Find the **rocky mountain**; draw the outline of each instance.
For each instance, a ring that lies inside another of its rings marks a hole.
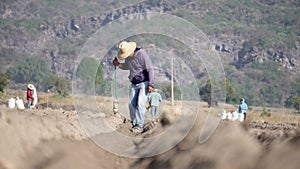
[[[101,27],[108,24],[112,21],[123,17],[127,17],[133,14],[155,12],[172,14],[181,17],[199,28],[207,35],[211,42],[215,51],[220,55],[226,71],[233,65],[239,73],[230,71],[225,73],[234,78],[245,76],[242,72],[247,72],[248,67],[255,63],[265,63],[271,61],[279,64],[282,70],[288,71],[291,77],[298,78],[299,74],[300,54],[300,2],[296,0],[250,0],[252,1],[244,0],[240,1],[236,0],[218,0],[214,1],[194,0],[185,1],[179,0],[172,1],[166,0],[145,1],[137,0],[126,1],[124,0],[75,0],[71,1],[65,0],[60,1],[56,0],[51,1],[47,0],[2,0],[0,3],[0,55],[1,65],[0,70],[4,71],[13,66],[25,57],[32,56],[39,56],[47,60],[50,68],[54,72],[59,76],[71,79],[74,73],[75,61],[79,54],[80,50],[91,36]],[[102,62],[110,62],[109,58]]]
[[[2,1],[0,10],[1,18],[1,50],[2,52],[9,48],[14,50],[18,53],[22,53],[30,55],[38,55],[48,60],[52,70],[57,73],[67,77],[71,78],[74,67],[72,67],[74,59],[87,38],[100,27],[120,17],[135,13],[150,12],[164,12],[178,15],[183,17],[189,19],[189,16],[203,16],[210,15],[216,17],[214,22],[217,23],[219,16],[215,15],[221,10],[227,8],[225,6],[230,4],[223,0],[210,3],[201,1],[190,1],[186,2],[180,1],[173,3],[170,1],[139,1],[133,2],[128,5],[119,1],[105,3],[96,1],[74,1],[74,3],[66,1],[58,2],[54,2],[30,0],[28,1],[17,0],[13,1]],[[266,60],[273,60],[280,63],[284,67],[290,70],[295,69],[299,63],[299,37],[291,47],[271,45],[266,48],[262,48],[262,44],[255,44],[246,50],[243,50],[244,41],[249,41],[251,33],[242,34],[241,31],[225,31],[214,32],[210,36],[210,32],[203,29],[204,32],[207,32],[212,42],[215,46],[215,50],[226,55],[230,63],[231,62],[246,64],[255,61],[262,62]],[[258,20],[263,15],[261,11],[256,11],[250,7],[243,9],[243,8],[236,10],[240,13],[235,14],[233,9],[230,17],[243,22],[254,17],[252,20]],[[290,8],[298,9],[300,2],[291,0],[287,2],[275,1],[260,1],[256,0],[251,3],[258,3],[263,7],[278,6],[287,10]],[[92,11],[83,12],[84,8],[94,5],[98,7]],[[295,22],[297,28],[299,28],[299,18]],[[253,27],[249,31],[256,31]],[[187,12],[184,16],[182,11]],[[257,31],[258,34],[264,33]],[[275,44],[277,42],[268,42]],[[290,5],[286,7],[283,5]],[[59,7],[55,9],[52,8]]]

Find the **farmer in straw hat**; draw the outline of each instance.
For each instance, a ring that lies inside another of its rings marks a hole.
[[[27,89],[27,108],[34,108],[37,103],[37,94],[35,86],[32,84],[28,84]]]
[[[32,104],[34,97],[33,99],[33,94],[34,86],[32,84],[28,84],[27,89],[27,108],[30,108]]]
[[[129,75],[128,77],[131,83],[130,94],[129,98],[130,98],[129,108],[132,125],[132,132],[142,132],[144,123],[144,118],[146,110],[146,105],[148,92],[154,91],[154,72],[151,61],[147,53],[142,49],[137,47],[136,42],[132,42],[122,41],[119,45],[119,49],[117,57],[113,60],[113,64],[121,69],[125,70],[129,70]]]

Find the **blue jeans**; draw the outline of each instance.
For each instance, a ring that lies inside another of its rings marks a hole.
[[[27,100],[27,108],[30,108],[32,104],[32,101],[31,100]]]
[[[132,84],[130,90],[130,97],[129,95],[130,102],[129,104],[130,116],[132,123],[133,126],[143,127],[144,123],[144,118],[146,110],[146,104],[148,91],[147,89],[148,85],[148,81],[137,84]]]
[[[152,120],[156,119],[157,115],[158,106],[151,106]]]

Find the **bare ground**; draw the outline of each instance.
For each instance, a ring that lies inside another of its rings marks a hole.
[[[199,114],[194,126],[187,136],[171,150],[155,156],[146,158],[131,158],[123,157],[110,153],[96,145],[85,133],[78,120],[77,113],[70,108],[23,110],[10,109],[5,105],[0,105],[0,131],[1,135],[0,142],[0,169],[93,169],[138,169],[142,168],[149,169],[167,168],[182,169],[221,169],[280,169],[284,168],[291,169],[300,169],[300,164],[299,160],[300,154],[300,137],[299,124],[294,123],[290,124],[272,123],[252,121],[251,120],[244,123],[222,121],[215,132],[209,140],[203,144],[198,143],[199,132],[203,126],[206,116]],[[172,123],[174,117],[170,116],[161,116],[156,125],[146,124],[144,132],[137,135],[130,132],[130,122],[119,115],[110,114],[105,116],[106,120],[112,123],[117,131],[131,137],[136,137],[145,138],[153,136],[166,130]]]

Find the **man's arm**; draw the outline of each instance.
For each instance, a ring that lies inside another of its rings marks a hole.
[[[152,92],[154,89],[154,71],[151,60],[150,59],[147,53],[143,51],[144,59],[145,63],[145,67],[147,71],[149,79],[149,83],[148,85],[153,88]]]

